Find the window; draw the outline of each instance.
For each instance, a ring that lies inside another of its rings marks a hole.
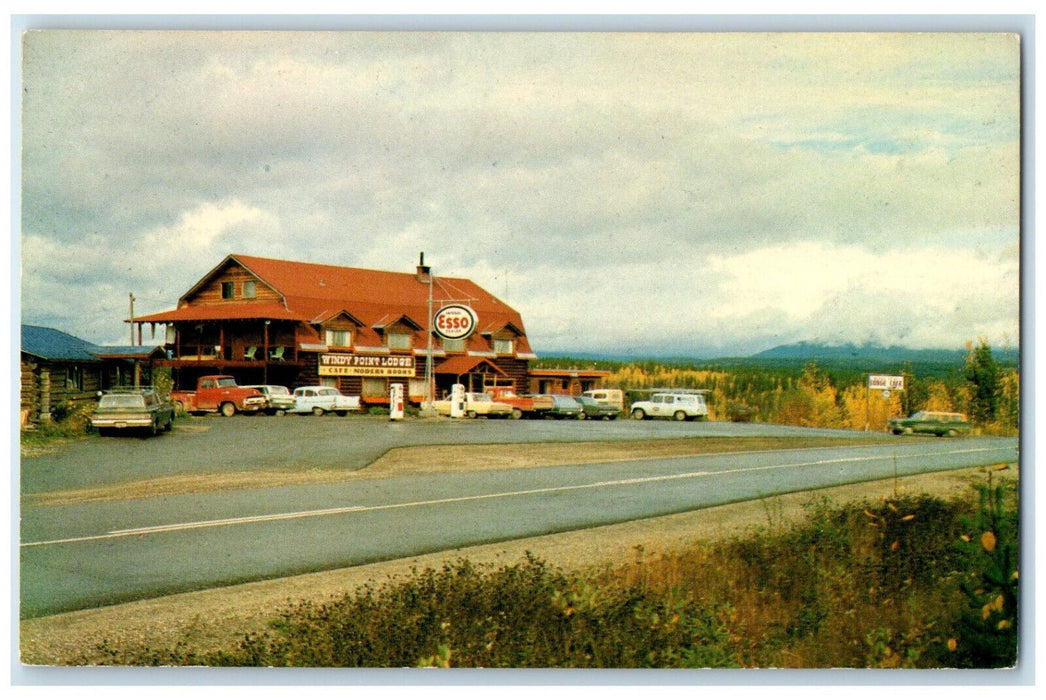
[[[350,330],[333,330],[329,329],[325,331],[326,343],[328,347],[351,347],[352,341],[352,335]]]
[[[235,286],[233,282],[222,282],[221,287],[221,291],[222,299],[234,299],[234,294]]]
[[[385,379],[373,378],[364,378],[362,382],[362,392],[364,396],[377,397],[382,397],[386,395],[387,391],[387,383]]]
[[[245,281],[243,284],[243,297],[247,299],[255,299],[257,294],[256,289],[256,281]]]
[[[402,350],[411,349],[411,335],[406,333],[397,333],[391,332],[387,334],[387,345],[390,350]]]
[[[493,339],[493,349],[496,354],[513,354],[513,340],[509,339]]]
[[[448,339],[450,338],[442,340],[443,349],[447,351],[460,352],[466,349],[466,339]]]
[[[79,366],[74,365],[67,368],[66,385],[67,389],[72,389],[82,391],[84,386],[84,377],[83,368]]]

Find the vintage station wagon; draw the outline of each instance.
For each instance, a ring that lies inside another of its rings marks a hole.
[[[938,436],[966,434],[970,433],[970,426],[964,414],[951,412],[931,411],[919,411],[906,418],[891,418],[888,422],[888,429],[895,434],[908,434],[919,433],[932,434]]]

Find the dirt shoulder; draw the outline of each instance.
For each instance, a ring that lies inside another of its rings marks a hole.
[[[459,549],[387,562],[178,595],[21,621],[20,626],[20,656],[22,664],[48,666],[89,665],[103,660],[97,648],[104,641],[112,647],[169,647],[179,642],[201,651],[234,644],[247,632],[262,630],[281,610],[302,600],[322,601],[349,593],[367,582],[378,583],[410,575],[412,571],[466,558],[476,563],[513,564],[529,552],[554,565],[573,570],[624,563],[640,557],[654,558],[683,549],[695,542],[739,535],[753,528],[786,525],[800,517],[813,494],[806,492],[584,530]],[[821,490],[815,493],[837,502],[888,497],[898,492],[927,493],[948,497],[969,490],[970,484],[984,479],[983,469],[974,469],[892,479]],[[375,465],[389,474],[408,472],[419,464],[452,463],[465,470],[468,459],[453,461],[446,454],[435,460],[421,448],[411,448],[410,453],[401,453]],[[1016,467],[999,473],[1001,478],[1017,478]],[[473,459],[490,464],[476,453]]]

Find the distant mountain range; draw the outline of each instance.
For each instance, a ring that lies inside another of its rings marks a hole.
[[[858,345],[852,344],[832,345],[804,342],[778,346],[750,356],[749,359],[765,360],[850,361],[856,362],[899,363],[907,362],[920,363],[962,363],[968,353],[965,349],[950,350],[946,349],[913,349],[901,346],[891,346],[887,347],[871,344]],[[1012,348],[992,348],[992,355],[997,363],[1011,365],[1019,362],[1019,351]]]
[[[963,365],[967,354],[966,349],[914,349],[901,346],[883,346],[872,344],[827,344],[812,342],[800,342],[778,346],[747,356],[717,357],[709,353],[696,353],[690,357],[675,353],[654,355],[614,352],[609,353],[556,351],[540,353],[542,357],[574,358],[578,360],[626,362],[640,360],[657,360],[671,363],[698,362],[702,364],[723,364],[733,366],[746,364],[783,363],[789,365],[801,365],[807,362],[822,362],[827,364],[866,368],[872,366],[899,366],[907,362],[923,365]],[[1015,366],[1019,363],[1019,350],[1012,348],[994,348],[991,349],[994,360],[1000,365]]]

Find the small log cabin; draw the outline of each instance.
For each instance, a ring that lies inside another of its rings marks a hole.
[[[159,363],[171,367],[176,388],[193,389],[200,375],[229,373],[241,384],[278,384],[290,387],[321,384],[338,387],[344,394],[360,396],[364,404],[388,404],[390,383],[401,383],[412,402],[425,401],[427,368],[431,356],[434,400],[446,394],[456,382],[476,392],[495,386],[509,386],[523,393],[529,386],[529,362],[535,359],[519,312],[467,279],[433,276],[422,260],[414,273],[400,273],[230,254],[179,298],[175,309],[134,318],[139,339],[144,325],[164,325],[167,357]],[[429,337],[429,315],[450,304],[467,306],[475,315],[475,331],[464,339],[444,339],[433,332]]]
[[[125,347],[99,346],[61,331],[49,328],[22,323],[20,371],[21,379],[20,416],[22,425],[37,423],[41,420],[49,420],[57,410],[74,410],[97,400],[98,393],[114,386],[149,384],[153,364],[165,355],[163,348],[133,346]]]

